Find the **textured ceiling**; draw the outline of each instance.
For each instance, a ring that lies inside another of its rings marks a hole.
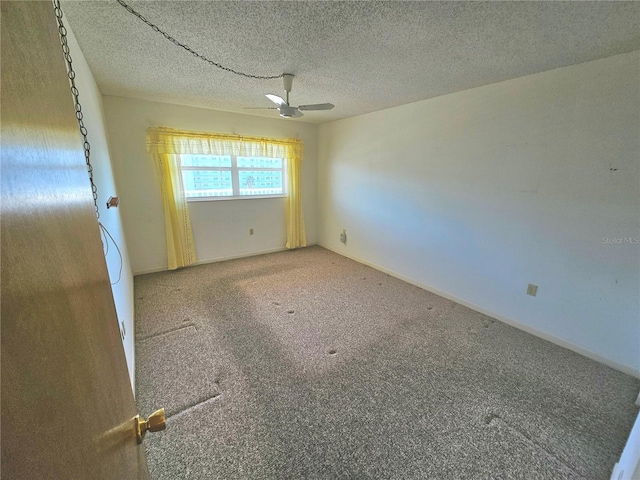
[[[290,100],[293,105],[330,102],[337,106],[332,111],[308,112],[299,121],[318,123],[343,118],[629,51],[640,49],[640,3],[634,2],[340,2],[300,1],[296,2],[244,1],[131,1],[127,3],[166,32],[208,58],[233,69],[257,75],[277,75],[284,72],[296,75]],[[62,7],[103,94],[140,98],[278,118],[276,110],[244,110],[248,107],[272,106],[265,93],[282,94],[282,80],[258,80],[246,78],[217,69],[169,42],[114,1],[62,1]]]

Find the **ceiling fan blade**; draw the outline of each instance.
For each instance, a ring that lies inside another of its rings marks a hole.
[[[334,105],[330,103],[326,103],[322,104],[301,105],[297,108],[300,110],[306,111],[313,110],[329,110],[334,108]]]
[[[277,107],[244,107],[244,109],[263,109],[276,110],[279,108]]]
[[[274,103],[278,105],[287,105],[286,101],[280,97],[276,95],[272,94],[266,94],[265,96]]]
[[[300,109],[296,109],[293,115],[294,118],[302,117],[304,115],[303,113],[298,110]]]

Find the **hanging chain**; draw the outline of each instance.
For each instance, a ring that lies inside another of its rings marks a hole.
[[[59,33],[63,54],[67,64],[68,77],[70,82],[71,88],[70,88],[73,98],[75,110],[75,114],[80,132],[82,136],[83,142],[84,154],[88,171],[97,219],[99,220],[100,216],[98,205],[98,201],[97,188],[93,179],[93,168],[90,162],[90,144],[88,140],[88,133],[83,121],[82,107],[79,100],[79,92],[75,84],[75,72],[73,69],[72,60],[67,40],[67,31],[62,20],[63,14],[61,9],[59,0],[53,0],[54,12],[57,20]]]
[[[177,46],[182,48],[190,53],[194,56],[203,60],[213,66],[231,73],[253,79],[266,80],[282,78],[284,74],[269,76],[263,76],[244,73],[222,65],[207,58],[203,55],[195,51],[188,46],[180,42],[162,30],[156,25],[146,19],[143,15],[136,11],[122,0],[115,0],[130,13],[138,18],[150,27],[156,32],[160,34]]]

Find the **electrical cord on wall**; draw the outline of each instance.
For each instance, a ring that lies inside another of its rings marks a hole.
[[[123,265],[123,260],[121,252],[116,242],[110,233],[103,224],[99,222],[99,226],[102,232],[108,236],[115,247],[118,253],[120,260],[118,278],[115,283],[111,283],[112,286],[117,284],[120,282]],[[108,252],[108,242],[105,242],[107,251],[105,254],[105,259]]]
[[[120,250],[115,240],[108,230],[100,221],[100,215],[98,204],[97,188],[94,182],[93,175],[93,168],[90,161],[90,144],[88,140],[88,132],[84,124],[83,117],[82,107],[79,100],[79,92],[75,84],[76,73],[73,68],[71,55],[67,39],[67,31],[62,20],[63,14],[59,0],[53,0],[54,13],[58,24],[58,28],[62,50],[66,63],[68,76],[75,109],[75,114],[83,143],[84,154],[88,172],[95,209],[96,216],[103,243],[103,251],[106,259],[109,249],[109,238],[118,252],[120,262],[118,278],[116,282],[110,284],[113,286],[120,282],[123,265],[123,258]]]

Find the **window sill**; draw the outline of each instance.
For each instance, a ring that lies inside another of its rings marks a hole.
[[[223,201],[236,200],[254,200],[263,199],[286,198],[288,195],[264,195],[262,196],[228,196],[206,197],[191,197],[186,199],[188,203],[193,202]]]

